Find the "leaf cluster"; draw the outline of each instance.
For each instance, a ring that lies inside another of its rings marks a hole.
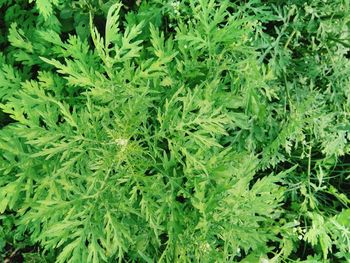
[[[26,261],[85,262],[270,262],[299,261],[312,262],[350,261],[349,202],[348,188],[349,124],[349,7],[347,1],[273,1],[253,0],[240,2],[207,0],[155,1],[138,1],[132,5],[118,1],[29,1],[0,1],[1,30],[6,37],[0,38],[0,115],[2,126],[0,134],[0,249],[7,258],[6,244],[19,248],[40,246],[40,253],[28,253],[24,257]]]

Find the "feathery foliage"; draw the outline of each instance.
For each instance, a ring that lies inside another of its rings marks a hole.
[[[349,159],[349,75],[349,4],[344,0],[290,1],[217,1],[213,0],[147,1],[33,1],[14,1],[0,1],[1,48],[0,59],[0,214],[0,252],[8,261],[20,257],[27,262],[325,262],[346,262],[350,260]]]

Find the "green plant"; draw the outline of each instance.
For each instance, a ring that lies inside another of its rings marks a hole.
[[[4,120],[0,133],[0,219],[4,226],[0,230],[0,251],[4,251],[7,243],[16,248],[40,247],[39,251],[22,252],[24,260],[31,262],[259,262],[350,260],[348,175],[349,131],[348,64],[348,7],[346,2],[339,0],[327,4],[323,1],[267,1],[253,0],[244,2],[204,0],[162,1],[142,1],[130,6],[116,1],[24,1],[1,1],[5,38],[0,39],[2,53],[0,57],[0,107]]]

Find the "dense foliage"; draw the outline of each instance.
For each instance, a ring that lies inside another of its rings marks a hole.
[[[350,256],[350,161],[350,34],[350,3],[345,0],[273,0],[219,1],[211,0],[151,1],[63,0],[0,0],[0,258],[13,262],[189,262],[350,262]]]

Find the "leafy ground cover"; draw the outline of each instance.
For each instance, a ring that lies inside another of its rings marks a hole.
[[[188,0],[175,1],[39,0],[0,1],[0,256],[6,262],[310,262],[350,262],[350,256],[350,156],[350,43],[349,39],[350,15],[349,2],[344,0],[282,1],[247,0],[243,1]]]

